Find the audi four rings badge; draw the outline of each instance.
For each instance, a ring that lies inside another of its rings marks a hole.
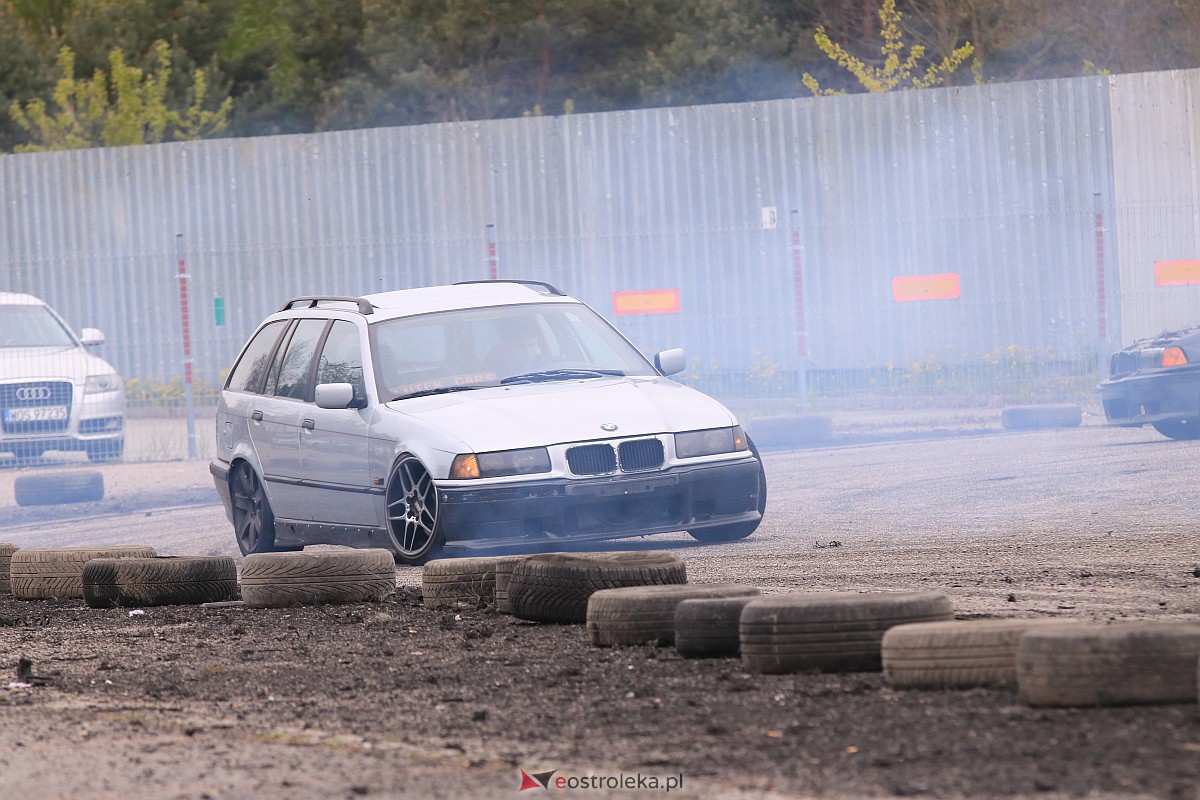
[[[21,387],[16,390],[15,395],[18,400],[26,401],[35,400],[43,400],[50,399],[52,395],[50,388],[46,387]]]

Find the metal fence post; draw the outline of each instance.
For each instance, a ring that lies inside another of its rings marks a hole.
[[[794,287],[794,298],[796,321],[796,337],[798,362],[797,375],[800,410],[808,410],[806,364],[808,356],[804,288],[804,282],[798,209],[792,209],[790,213],[791,231],[791,241],[790,248],[792,252]]]
[[[1101,193],[1097,191],[1093,193],[1094,203],[1095,250],[1097,283],[1097,303],[1098,335],[1097,356],[1098,382],[1105,380],[1107,373],[1107,348],[1106,269],[1103,211],[1101,205]]]

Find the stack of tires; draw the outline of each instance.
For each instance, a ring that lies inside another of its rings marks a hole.
[[[390,551],[345,549],[311,552],[269,553],[246,556],[240,575],[234,558],[226,556],[159,556],[151,546],[70,547],[21,549],[14,545],[0,544],[0,590],[22,600],[79,598],[92,608],[238,603],[259,608],[380,601],[394,592],[396,584],[395,564]]]

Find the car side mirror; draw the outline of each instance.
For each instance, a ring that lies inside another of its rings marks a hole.
[[[319,384],[315,390],[315,402],[318,407],[326,409],[343,409],[362,406],[355,402],[353,386],[348,383],[331,383],[327,384]]]
[[[687,367],[685,351],[681,348],[674,348],[658,352],[654,357],[654,363],[659,372],[664,375],[672,375],[683,371]]]
[[[81,343],[86,347],[93,347],[103,344],[106,340],[104,333],[100,330],[95,328],[83,328],[81,332],[80,339]]]

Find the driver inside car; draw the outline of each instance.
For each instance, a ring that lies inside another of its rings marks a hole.
[[[537,320],[527,317],[519,317],[498,321],[497,328],[502,342],[489,350],[486,360],[488,368],[502,378],[534,371],[539,367],[543,353]]]

